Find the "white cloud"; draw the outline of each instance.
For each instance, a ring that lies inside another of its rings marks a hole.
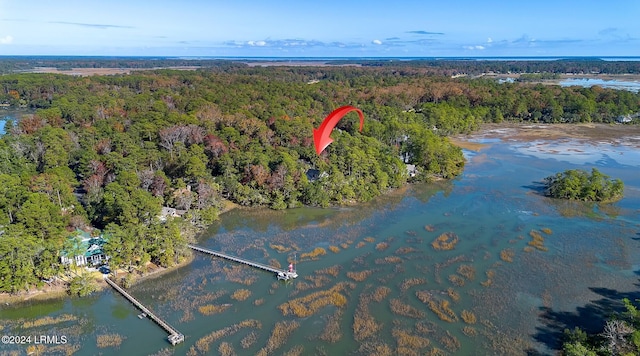
[[[383,42],[377,39],[374,39],[372,42],[372,44],[379,45],[383,44],[381,43]]]
[[[7,35],[5,36],[0,38],[0,44],[11,44],[13,41],[13,37],[9,35]]]
[[[492,43],[493,41],[494,40],[490,37],[488,37],[487,42],[488,43]]]
[[[473,46],[463,46],[464,49],[471,50],[484,50],[485,48],[485,47],[480,45],[477,45]]]
[[[263,47],[261,46],[266,46],[266,42],[261,40],[262,41],[247,41],[247,45],[252,46],[258,46]]]

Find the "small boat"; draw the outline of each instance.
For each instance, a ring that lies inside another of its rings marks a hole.
[[[146,313],[142,313],[137,316],[139,317],[137,318],[142,319],[147,317],[147,314]]]

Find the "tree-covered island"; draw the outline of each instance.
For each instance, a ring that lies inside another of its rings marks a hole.
[[[545,178],[544,181],[546,188],[545,194],[550,197],[564,199],[598,202],[610,202],[618,200],[623,197],[624,185],[620,179],[612,179],[593,167],[591,173],[580,169],[568,170]]]
[[[526,83],[501,83],[491,78],[452,78],[441,68],[406,66],[255,68],[225,62],[195,71],[157,70],[126,75],[79,77],[49,74],[8,74],[0,77],[0,105],[31,110],[16,122],[6,123],[6,133],[0,137],[0,292],[13,293],[39,285],[70,268],[61,259],[73,249],[68,240],[75,231],[97,229],[105,241],[102,249],[111,259],[111,267],[140,268],[150,261],[162,266],[172,266],[190,255],[186,245],[192,226],[203,227],[214,221],[225,203],[283,209],[307,205],[326,206],[367,201],[410,180],[452,179],[461,173],[465,162],[460,149],[449,142],[447,135],[474,132],[482,122],[613,122],[617,116],[640,112],[639,94],[599,88],[572,88]],[[332,134],[334,141],[320,157],[314,152],[312,131],[330,111],[347,103],[363,110],[367,119],[362,133],[358,132],[355,114],[344,117]]]

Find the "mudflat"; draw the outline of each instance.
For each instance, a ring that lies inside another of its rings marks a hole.
[[[640,148],[640,125],[614,124],[587,123],[583,124],[533,124],[511,123],[501,123],[499,124],[486,124],[482,125],[481,129],[468,135],[460,135],[452,138],[452,143],[457,144],[461,142],[468,143],[480,139],[486,139],[499,138],[504,140],[525,141],[545,140],[574,139],[596,142],[604,142],[612,144],[622,144],[638,148]]]
[[[73,68],[69,70],[63,70],[53,67],[36,67],[30,70],[23,71],[29,73],[47,73],[62,74],[78,76],[108,75],[123,74],[130,74],[134,71],[147,71],[161,69],[186,70],[190,71],[199,69],[201,67],[195,66],[176,66],[172,67],[142,68]]]

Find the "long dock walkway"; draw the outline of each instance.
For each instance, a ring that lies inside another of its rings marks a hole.
[[[287,280],[293,278],[299,277],[295,271],[289,271],[251,261],[238,257],[234,256],[218,251],[212,250],[198,246],[189,244],[187,246],[194,250],[211,255],[247,265],[264,270],[274,273],[281,279]]]
[[[184,341],[184,335],[180,333],[166,322],[154,314],[147,308],[109,278],[105,276],[104,280],[126,298],[139,309],[142,311],[155,322],[169,333],[168,340],[173,346],[179,343]]]

